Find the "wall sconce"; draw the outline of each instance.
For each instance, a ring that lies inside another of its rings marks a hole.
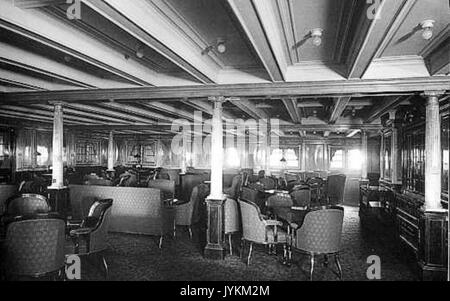
[[[433,36],[433,29],[435,21],[433,20],[425,20],[420,23],[420,25],[422,28],[422,35],[423,39],[428,40],[430,40]]]
[[[314,28],[316,29],[312,29],[310,34],[311,34],[312,41],[313,45],[317,47],[321,45],[322,43],[322,41],[323,29],[319,28]]]
[[[216,48],[217,51],[222,54],[226,52],[227,48],[226,47],[226,43],[225,39],[221,38],[218,38],[215,44],[211,45],[210,45],[207,47],[202,51],[202,55],[206,55],[207,54],[215,48]]]

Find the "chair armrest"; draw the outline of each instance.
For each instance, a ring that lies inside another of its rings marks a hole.
[[[299,229],[299,225],[295,223],[290,223],[290,227],[294,230],[295,230]]]
[[[264,220],[263,223],[267,226],[281,226],[283,225],[281,221],[273,220]]]
[[[91,233],[92,233],[92,229],[90,228],[78,228],[80,229],[71,230],[70,232],[70,236],[74,236],[87,235]]]
[[[78,227],[76,226],[80,227],[83,221],[84,220],[67,220],[66,226],[67,225],[69,227]]]

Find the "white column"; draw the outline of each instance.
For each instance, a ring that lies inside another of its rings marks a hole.
[[[434,92],[428,92],[424,94],[428,98],[426,106],[426,120],[425,143],[425,209],[428,210],[441,209],[441,138],[440,119],[438,93]]]
[[[210,194],[209,199],[220,200],[224,199],[223,190],[223,185],[222,181],[223,175],[223,133],[222,110],[223,97],[217,97],[209,99],[213,101],[214,105],[212,123],[211,151],[211,190]]]
[[[114,132],[112,131],[111,130],[109,134],[108,145],[108,152],[107,171],[110,172],[114,172],[115,151],[114,146]]]
[[[52,183],[50,187],[52,189],[60,189],[64,187],[63,172],[63,112],[63,108],[61,103],[55,103],[54,108],[53,138],[53,144],[52,151],[53,149],[52,162],[53,165],[52,170]]]
[[[384,179],[384,139],[384,132],[381,132],[380,135],[381,135],[380,146],[380,179]]]
[[[361,175],[361,179],[363,180],[367,180],[368,160],[368,137],[367,132],[363,130],[361,133],[361,150],[362,156],[363,162],[362,160]]]

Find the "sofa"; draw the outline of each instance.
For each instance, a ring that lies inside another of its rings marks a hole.
[[[168,203],[163,200],[160,189],[132,187],[112,187],[102,186],[70,185],[69,188],[73,219],[83,219],[88,215],[88,211],[93,202],[100,199],[113,199],[113,204],[111,213],[110,226],[109,230],[113,232],[118,232],[162,236],[173,232],[175,209]]]

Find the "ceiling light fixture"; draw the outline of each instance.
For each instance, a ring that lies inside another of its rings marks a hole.
[[[428,40],[430,40],[433,36],[433,29],[435,21],[433,20],[425,20],[420,23],[420,25],[422,28],[422,35],[423,39]]]
[[[226,40],[222,38],[218,38],[216,42],[211,45],[207,46],[203,51],[202,49],[202,55],[206,55],[207,54],[215,48],[216,49],[218,53],[222,54],[226,52],[227,49],[226,44]]]
[[[323,29],[319,28],[314,28],[316,29],[312,29],[310,34],[311,34],[312,41],[313,45],[317,47],[321,45],[322,43],[322,41]]]
[[[136,47],[136,53],[135,53],[137,58],[141,59],[145,56],[144,49],[143,45],[141,44],[137,44]]]

